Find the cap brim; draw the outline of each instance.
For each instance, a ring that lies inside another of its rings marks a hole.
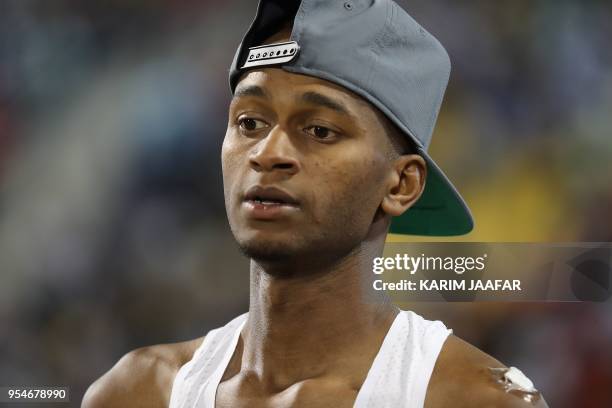
[[[428,173],[424,192],[417,202],[401,216],[393,218],[389,233],[402,234],[430,236],[453,236],[467,234],[473,229],[473,219],[469,209],[462,198],[443,172],[423,149],[418,148],[418,153],[427,161]]]

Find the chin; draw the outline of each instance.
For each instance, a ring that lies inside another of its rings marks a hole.
[[[287,262],[293,259],[301,253],[299,247],[296,243],[295,237],[290,237],[283,233],[276,234],[269,232],[256,231],[246,234],[234,234],[240,250],[248,257],[256,261],[267,263]]]

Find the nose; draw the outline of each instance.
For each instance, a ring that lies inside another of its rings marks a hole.
[[[271,129],[269,133],[256,144],[249,157],[250,166],[257,172],[267,172],[278,171],[292,175],[298,172],[299,168],[299,163],[295,156],[295,150],[289,136],[278,125]]]

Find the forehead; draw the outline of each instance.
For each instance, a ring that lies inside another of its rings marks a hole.
[[[372,105],[358,95],[343,87],[326,80],[306,75],[291,73],[279,68],[264,68],[246,72],[238,82],[234,94],[236,99],[246,96],[253,96],[289,104],[307,102],[313,98],[304,98],[304,95],[308,96],[319,95],[326,97],[329,102],[335,102],[345,108],[347,114],[370,121],[380,122],[380,115]],[[328,103],[328,107],[334,107]]]

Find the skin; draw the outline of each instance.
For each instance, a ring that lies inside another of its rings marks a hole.
[[[367,293],[361,288],[370,287],[372,259],[381,255],[391,219],[409,209],[423,192],[427,169],[422,157],[408,153],[388,120],[367,102],[343,88],[321,79],[288,73],[275,67],[248,71],[239,82],[229,110],[228,126],[222,149],[222,159],[226,208],[231,229],[242,251],[250,257],[250,311],[236,349],[216,392],[217,407],[285,407],[352,406],[385,336],[399,310],[380,294]],[[83,407],[111,407],[168,406],[173,380],[179,368],[189,360],[204,338],[188,342],[148,347],[127,353],[113,368],[90,387],[83,401]],[[547,407],[542,397],[527,403],[520,393],[506,393],[489,372],[488,367],[504,367],[500,362],[451,334],[443,346],[428,387],[425,407]],[[272,220],[254,217],[243,200],[247,190],[255,185],[275,186],[292,195],[299,203]],[[289,37],[287,29],[268,40],[272,43]]]

